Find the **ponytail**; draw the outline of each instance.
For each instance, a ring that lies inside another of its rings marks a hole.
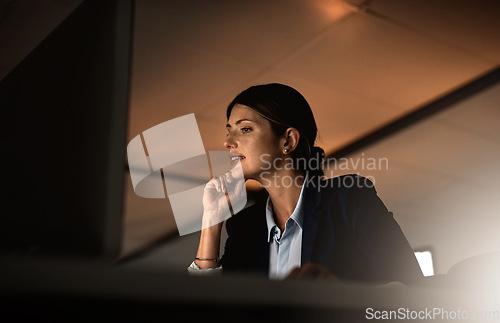
[[[306,171],[308,175],[309,178],[313,178],[316,177],[320,179],[324,177],[323,165],[325,156],[325,153],[323,149],[319,147],[315,146],[311,149],[311,155],[310,153],[309,159],[307,163],[307,167]]]

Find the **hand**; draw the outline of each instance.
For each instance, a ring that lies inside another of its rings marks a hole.
[[[322,266],[315,263],[309,262],[302,267],[298,267],[293,269],[288,275],[285,280],[311,279],[326,279],[324,278],[338,280],[338,278],[334,275],[326,268]]]
[[[207,228],[222,222],[229,218],[232,215],[229,208],[229,202],[234,214],[242,210],[245,205],[247,200],[246,196],[245,181],[242,168],[239,161],[231,170],[219,177],[215,177],[207,183],[204,189],[203,202],[204,209],[202,223],[202,229]]]

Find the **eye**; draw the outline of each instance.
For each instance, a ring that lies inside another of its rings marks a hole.
[[[248,127],[242,127],[241,130],[242,133],[247,133],[251,131],[252,129]]]

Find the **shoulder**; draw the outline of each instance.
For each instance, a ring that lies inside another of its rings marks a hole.
[[[336,217],[343,218],[348,222],[353,222],[361,216],[371,216],[373,210],[379,209],[381,202],[377,195],[373,181],[366,177],[355,174],[348,174],[327,179],[311,184],[314,187],[308,188],[309,199],[316,199],[322,213],[335,215]]]

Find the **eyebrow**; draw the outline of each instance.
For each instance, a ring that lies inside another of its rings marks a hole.
[[[248,119],[239,119],[241,120],[237,120],[235,123],[235,125],[237,125],[244,121],[247,121],[252,122],[252,120]],[[228,122],[226,125],[226,128],[231,128],[231,126]]]

